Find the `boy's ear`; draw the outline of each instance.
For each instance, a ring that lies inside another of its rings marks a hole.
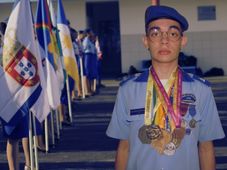
[[[188,37],[184,35],[182,38],[181,44],[181,48],[185,47],[188,41]]]
[[[147,36],[144,35],[142,38],[142,41],[145,48],[148,49],[149,48],[148,43]]]

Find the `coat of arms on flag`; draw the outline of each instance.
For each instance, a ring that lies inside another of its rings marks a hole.
[[[24,86],[33,86],[37,84],[39,82],[38,67],[37,61],[33,54],[24,46],[18,41],[9,35],[6,34],[6,42],[5,46],[7,50],[3,51],[4,58],[5,72],[6,72],[21,85]]]

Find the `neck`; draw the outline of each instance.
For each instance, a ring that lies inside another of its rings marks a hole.
[[[166,64],[165,63],[163,64],[154,64],[156,63],[152,64],[153,67],[155,71],[159,78],[160,79],[169,79],[169,78],[171,74],[176,68],[178,65],[176,64],[168,64],[170,63]]]

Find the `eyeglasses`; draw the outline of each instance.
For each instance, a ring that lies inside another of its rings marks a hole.
[[[161,41],[161,39],[165,37],[166,38],[170,41],[174,41],[175,42],[179,40],[182,36],[182,33],[178,27],[170,27],[167,32],[162,32],[159,27],[153,27],[149,29],[148,30],[147,35],[150,39],[151,41],[156,42]]]

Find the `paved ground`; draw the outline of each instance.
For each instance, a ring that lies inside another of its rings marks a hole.
[[[50,153],[47,154],[39,152],[39,169],[42,170],[114,170],[114,157],[117,144],[117,140],[111,139],[105,136],[105,131],[109,122],[114,104],[118,82],[113,80],[105,82],[106,87],[100,89],[100,93],[94,96],[78,102],[73,102],[73,122],[72,126],[63,127],[60,140],[56,142],[55,148],[51,148]],[[225,130],[226,135],[227,133],[227,78],[217,78],[208,80],[212,81],[212,86],[223,126]],[[227,138],[219,141],[215,141],[216,156],[217,162],[217,169],[220,170],[227,169]],[[0,134],[0,170],[7,170],[7,162],[5,158],[5,142]],[[21,153],[21,159],[23,162],[23,156]],[[21,169],[23,166],[21,163]]]

